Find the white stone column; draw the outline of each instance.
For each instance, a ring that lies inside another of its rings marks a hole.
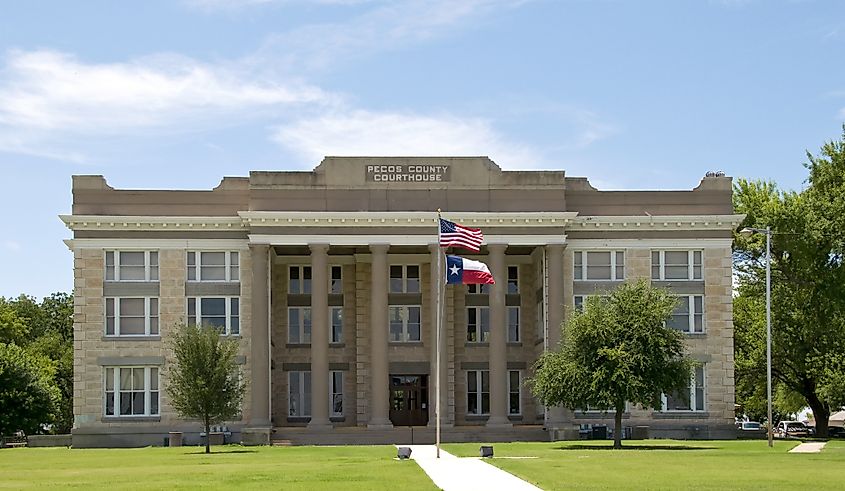
[[[505,260],[505,254],[506,244],[488,244],[490,263],[490,268],[495,280],[489,296],[490,320],[489,347],[490,412],[490,416],[486,426],[499,427],[511,426],[508,416],[507,361],[507,330],[505,298],[507,283],[507,268]]]
[[[388,266],[387,253],[389,248],[389,244],[370,244],[372,255],[370,332],[371,336],[371,402],[369,428],[378,429],[393,428],[388,416],[389,405],[388,368]]]
[[[270,412],[270,342],[269,319],[269,291],[268,287],[269,267],[269,245],[249,245],[252,267],[251,332],[250,347],[251,379],[250,383],[251,403],[251,417],[249,423],[249,427],[244,429],[242,436],[243,444],[269,444],[271,427]]]
[[[328,327],[329,322],[328,309],[328,244],[309,244],[311,255],[312,282],[311,289],[311,317],[312,321],[311,332],[311,416],[308,429],[327,429],[332,427],[328,412],[329,382],[328,344],[329,340]]]
[[[548,276],[548,345],[550,350],[557,350],[562,337],[562,324],[564,320],[564,264],[563,257],[565,245],[561,244],[550,244],[545,246]],[[573,433],[573,424],[572,411],[561,406],[549,407],[549,416],[548,427],[554,439],[569,439],[578,437],[577,431]]]

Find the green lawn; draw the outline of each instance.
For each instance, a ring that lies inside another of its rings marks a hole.
[[[590,489],[754,489],[799,490],[842,489],[845,484],[845,441],[831,441],[820,454],[787,454],[798,442],[777,440],[773,449],[768,449],[766,441],[689,441],[648,440],[623,442],[623,446],[646,448],[615,450],[607,447],[613,442],[571,442],[494,444],[495,457],[489,462],[546,490],[563,489],[585,490]],[[448,444],[442,448],[457,456],[478,456],[478,444]],[[530,459],[511,459],[498,457],[538,457]]]
[[[55,487],[86,489],[229,489],[238,488],[301,490],[326,489],[361,490],[419,490],[436,489],[424,472],[413,461],[397,461],[395,446],[319,447],[251,447],[227,446],[213,448],[212,455],[205,455],[201,447],[121,449],[20,448],[0,450],[0,489],[29,489]]]

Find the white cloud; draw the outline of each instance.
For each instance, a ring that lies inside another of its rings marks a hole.
[[[488,121],[481,119],[466,119],[449,115],[431,116],[394,112],[374,112],[359,110],[341,114],[331,114],[298,122],[277,128],[273,139],[311,161],[318,161],[325,156],[488,156],[505,169],[536,168],[541,160],[536,151],[525,145],[508,141],[494,130]]]
[[[23,249],[21,244],[15,241],[9,240],[5,240],[3,243],[4,248],[10,251],[15,252],[21,251]]]
[[[526,0],[408,0],[382,4],[362,14],[340,22],[314,24],[286,33],[270,37],[257,56],[284,60],[288,66],[298,69],[317,69],[330,68],[339,63],[380,52],[399,49],[407,45],[455,34],[457,30],[464,31],[474,27],[486,13],[507,9],[523,4]]]
[[[140,128],[170,127],[188,122],[203,123],[215,118],[221,121],[233,116],[243,116],[255,110],[299,104],[327,103],[331,98],[319,89],[302,83],[283,84],[261,79],[240,67],[206,64],[182,56],[162,55],[133,60],[123,63],[85,63],[68,54],[52,51],[12,51],[7,54],[0,81],[0,132],[3,127],[81,133],[119,133]]]

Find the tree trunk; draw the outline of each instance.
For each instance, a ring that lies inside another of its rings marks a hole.
[[[622,447],[621,441],[622,435],[622,418],[624,410],[624,403],[621,407],[617,405],[615,412],[614,437],[614,449],[621,449]]]
[[[206,442],[206,446],[205,453],[208,454],[210,453],[210,424],[209,417],[206,415],[205,419],[204,417],[205,424]]]
[[[827,404],[820,400],[814,392],[806,397],[808,403],[813,413],[816,431],[816,437],[823,438],[828,438],[828,427],[830,414],[830,410]]]

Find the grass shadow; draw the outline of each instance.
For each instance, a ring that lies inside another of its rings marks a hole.
[[[577,444],[575,445],[561,446],[553,448],[556,450],[635,450],[647,450],[670,451],[678,450],[679,451],[702,450],[714,450],[718,447],[697,446],[679,445],[627,445],[623,444],[621,449],[615,449],[609,445],[599,445]]]
[[[223,455],[230,454],[253,453],[257,453],[257,450],[247,449],[240,449],[221,451],[215,451],[213,450],[209,453],[205,453],[205,449],[193,452],[186,452],[185,455]]]

